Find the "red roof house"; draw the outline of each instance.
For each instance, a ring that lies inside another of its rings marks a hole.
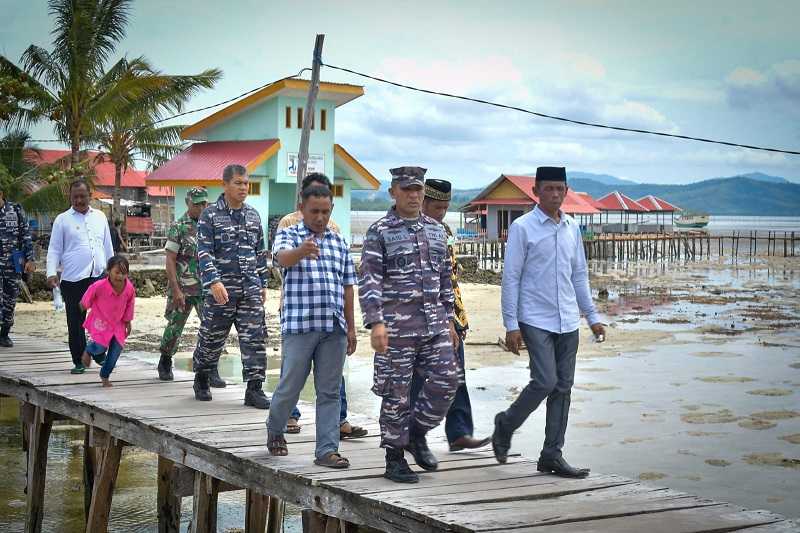
[[[482,226],[487,238],[491,240],[505,238],[509,226],[515,219],[534,208],[539,202],[538,198],[533,191],[535,177],[531,176],[509,175],[503,174],[483,190],[461,210],[480,217]],[[562,207],[562,211],[583,221],[589,220],[601,212],[585,198],[572,190],[568,190]]]

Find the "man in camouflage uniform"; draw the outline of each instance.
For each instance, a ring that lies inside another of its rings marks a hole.
[[[200,274],[205,296],[197,345],[193,357],[195,374],[194,387],[196,400],[207,401],[212,399],[209,387],[210,374],[218,367],[219,359],[232,325],[237,328],[243,367],[243,379],[248,384],[243,404],[262,409],[269,408],[269,401],[262,389],[266,368],[266,328],[263,304],[265,300],[268,276],[264,232],[259,214],[255,209],[245,203],[249,182],[246,169],[240,165],[228,165],[223,172],[223,194],[201,214],[198,225],[198,255]]]
[[[0,256],[2,263],[0,267],[0,347],[13,347],[13,343],[9,337],[9,333],[13,325],[16,302],[20,290],[19,283],[22,273],[29,273],[34,271],[33,245],[26,215],[20,205],[6,200],[4,191],[0,190]]]
[[[208,194],[204,188],[192,188],[187,191],[185,199],[188,210],[170,227],[165,247],[166,253],[166,270],[168,281],[168,296],[165,314],[168,323],[163,334],[160,347],[161,356],[158,368],[159,379],[166,381],[173,380],[172,360],[176,352],[183,329],[192,309],[201,316],[202,298],[197,256],[197,226],[200,215],[207,205]],[[217,380],[223,382],[216,371],[211,375],[211,386]]]
[[[420,212],[425,169],[418,167],[402,167],[389,170],[393,176],[390,194],[396,203],[385,216],[370,226],[364,240],[359,276],[360,303],[366,327],[371,329],[371,345],[375,351],[373,392],[383,398],[380,412],[381,446],[386,448],[386,478],[399,482],[413,483],[419,480],[417,474],[410,469],[404,458],[404,450],[408,450],[419,466],[426,470],[436,470],[438,463],[425,442],[427,432],[439,424],[449,407],[459,383],[459,374],[454,352],[459,340],[453,324],[453,296],[446,233],[442,225]],[[419,372],[425,380],[418,397],[413,406],[408,398],[413,372]]]
[[[445,431],[451,451],[479,448],[490,443],[491,437],[480,439],[473,437],[474,426],[470,399],[465,380],[464,345],[469,325],[458,282],[458,265],[454,250],[454,237],[451,229],[444,221],[450,203],[452,186],[449,181],[434,179],[426,179],[422,212],[442,224],[447,232],[448,240],[447,248],[452,267],[451,276],[454,295],[454,324],[461,341],[456,351],[456,357],[459,365],[460,383],[445,419]],[[415,374],[413,379],[411,397],[413,403],[423,383],[419,375]]]

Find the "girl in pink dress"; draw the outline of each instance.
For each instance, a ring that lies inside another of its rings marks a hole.
[[[101,366],[100,375],[104,387],[112,386],[109,377],[116,364],[127,337],[130,333],[134,312],[135,290],[128,278],[129,264],[126,258],[117,254],[107,261],[107,277],[97,281],[89,287],[80,302],[81,307],[89,312],[83,326],[91,337],[82,356],[84,366],[88,367],[92,358]]]

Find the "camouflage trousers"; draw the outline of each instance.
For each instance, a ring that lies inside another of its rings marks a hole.
[[[408,444],[411,425],[424,433],[438,425],[447,413],[460,381],[459,368],[448,333],[444,333],[427,339],[411,338],[390,338],[390,346],[385,354],[376,353],[374,360],[374,383],[371,391],[382,398],[379,421],[381,430],[381,447],[402,448]],[[412,377],[416,371],[424,381],[416,401],[411,405],[410,390]]]
[[[266,366],[266,326],[263,306],[260,295],[245,295],[241,287],[226,287],[230,301],[225,304],[218,304],[210,293],[206,295],[203,304],[197,344],[193,357],[194,371],[209,371],[217,368],[218,362],[232,325],[237,329],[243,368],[242,372],[244,381],[265,380]]]
[[[160,348],[161,355],[170,358],[174,356],[177,350],[182,333],[186,322],[193,308],[199,317],[201,316],[203,297],[199,295],[197,296],[188,296],[185,298],[186,306],[182,309],[176,308],[170,296],[168,299],[165,316],[168,322],[163,333]]]
[[[0,327],[5,327],[12,328],[14,321],[14,315],[16,303],[20,291],[19,282],[19,275],[12,270],[11,272],[6,271],[0,272]]]

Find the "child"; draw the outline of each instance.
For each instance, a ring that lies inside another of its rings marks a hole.
[[[115,255],[107,261],[107,277],[94,282],[87,290],[80,302],[81,307],[89,312],[83,326],[90,335],[91,339],[88,343],[82,357],[84,366],[88,367],[92,358],[101,366],[100,373],[103,387],[111,387],[110,375],[115,366],[126,339],[130,332],[134,311],[135,289],[127,277],[129,266],[127,259],[120,255]]]

